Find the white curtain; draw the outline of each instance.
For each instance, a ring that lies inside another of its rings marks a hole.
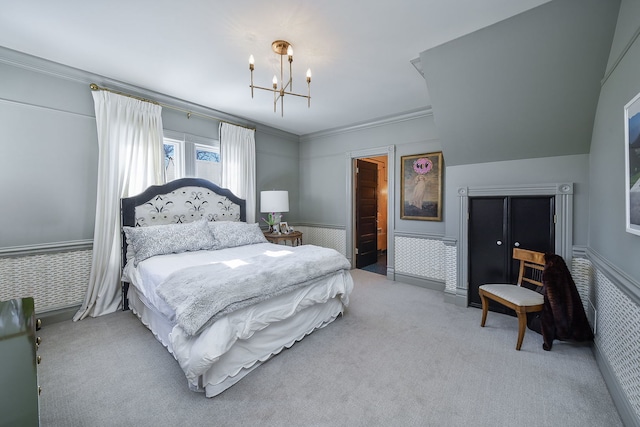
[[[220,146],[222,162],[222,187],[230,190],[237,196],[246,200],[246,221],[249,223],[255,223],[256,199],[256,177],[255,134],[255,130],[245,128],[225,123],[220,123]]]
[[[94,99],[99,148],[96,213],[92,257],[92,265],[87,292],[82,306],[73,318],[77,321],[88,316],[95,317],[116,311],[121,305],[120,281],[121,259],[120,198],[138,194],[150,185],[163,183],[163,137],[161,111],[162,106],[100,90],[91,92]]]

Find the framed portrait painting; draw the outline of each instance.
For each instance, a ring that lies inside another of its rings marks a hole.
[[[442,221],[442,181],[443,161],[442,152],[436,152],[418,155],[401,156],[401,219]]]
[[[626,222],[626,231],[640,236],[640,92],[624,107],[625,115],[625,164]]]

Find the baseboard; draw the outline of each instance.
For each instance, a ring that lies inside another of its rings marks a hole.
[[[399,273],[395,272],[395,281],[397,281],[405,283],[422,287],[433,290],[440,291],[444,291],[445,287],[445,283],[441,281],[434,280],[422,277]]]
[[[40,313],[36,313],[37,318],[41,319],[43,328],[51,324],[58,323],[63,321],[72,320],[77,311],[81,308],[81,305],[77,305],[60,309],[48,311]]]
[[[598,366],[614,403],[624,425],[629,427],[632,426],[640,427],[640,421],[624,392],[621,387],[608,361],[604,355],[599,349],[597,344],[594,344],[592,348]]]
[[[444,302],[446,303],[455,304],[456,302],[456,297],[455,293],[452,293],[445,290],[444,297]]]

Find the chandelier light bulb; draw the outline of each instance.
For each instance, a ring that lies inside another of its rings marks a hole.
[[[254,65],[255,61],[254,60],[254,56],[252,55],[250,55],[249,59],[249,63],[250,65]]]
[[[290,57],[294,56],[293,55],[293,50],[291,45],[289,45],[287,49],[287,55]]]
[[[306,73],[306,76],[309,80],[312,76],[312,74],[310,68],[309,68]]]
[[[274,74],[273,80],[272,78],[273,87],[276,88],[277,88],[278,81],[276,76]]]

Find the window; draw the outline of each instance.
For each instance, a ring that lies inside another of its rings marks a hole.
[[[184,176],[184,165],[183,142],[174,139],[164,138],[164,163],[165,181],[168,182]]]
[[[221,183],[221,159],[220,154],[219,141],[209,139],[165,130],[164,147],[165,160],[164,158],[165,177],[166,183],[178,178],[187,177],[194,177],[206,179],[220,185]]]
[[[195,175],[200,178],[204,178],[219,184],[221,181],[221,170],[220,153],[218,148],[214,147],[197,144],[195,144]]]

